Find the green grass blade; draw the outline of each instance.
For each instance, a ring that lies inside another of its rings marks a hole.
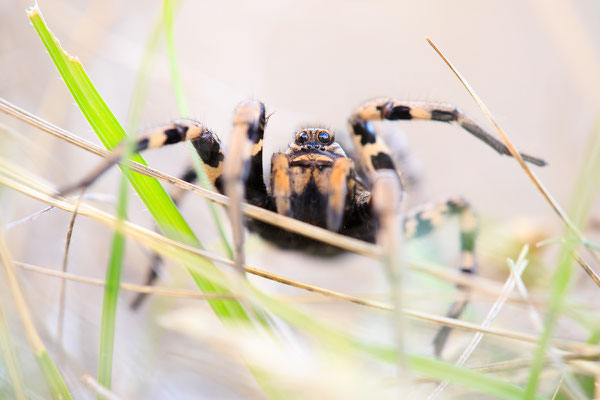
[[[544,328],[538,345],[536,349],[527,384],[525,398],[532,399],[538,387],[540,375],[543,369],[545,356],[555,327],[564,305],[567,296],[574,270],[574,260],[570,253],[571,243],[578,240],[571,230],[567,230],[557,269],[553,275],[549,308]],[[582,228],[589,212],[600,178],[600,127],[596,127],[590,136],[586,155],[583,162],[575,185],[569,214],[574,225],[578,229]]]
[[[181,115],[189,118],[190,114],[184,92],[175,45],[174,32],[173,28],[174,22],[175,9],[180,5],[181,1],[173,0],[164,0],[163,9],[163,23],[165,28],[165,32],[167,55],[174,90],[178,108]],[[233,253],[232,248],[226,236],[221,219],[219,216],[214,203],[207,200],[207,205],[215,223],[223,246],[229,258],[233,260]],[[203,161],[198,157],[195,149],[190,142],[188,145],[190,151],[194,169],[198,177],[201,187],[209,190],[213,190],[212,184],[209,181],[204,168]]]
[[[100,96],[85,72],[78,59],[67,54],[47,27],[39,9],[36,5],[28,11],[29,18],[45,46],[80,109],[105,147],[111,149],[124,140],[126,135],[124,130]],[[194,246],[202,247],[164,189],[157,180],[133,173],[122,168],[123,173],[134,188],[150,212],[165,235],[171,238]],[[249,318],[239,302],[211,299],[207,301],[221,320],[231,320],[249,322]],[[228,290],[202,278],[191,270],[191,275],[202,292],[210,293],[228,294]],[[202,267],[219,272],[212,262],[204,261]],[[137,153],[130,159],[145,164],[144,159]]]
[[[59,372],[46,350],[34,355],[35,357],[48,385],[53,398],[56,400],[64,400],[71,399],[70,393]]]
[[[115,230],[109,263],[106,275],[103,300],[99,352],[98,382],[109,389],[111,388],[112,378],[112,365],[114,349],[114,342],[116,323],[116,315],[122,268],[125,245],[125,236],[117,230]],[[117,209],[118,224],[121,224],[126,219],[127,199],[127,181],[123,175],[120,181],[119,195]],[[129,153],[123,158],[128,159]]]
[[[525,393],[525,389],[492,376],[443,362],[436,359],[415,355],[407,355],[406,357],[410,369],[429,378],[446,381],[473,389],[485,394],[491,395],[503,399],[522,399]],[[531,398],[535,400],[541,400],[545,398],[536,395]]]
[[[147,96],[151,74],[156,60],[158,47],[163,29],[162,19],[158,19],[153,25],[145,45],[144,50],[132,92],[132,97],[129,108],[126,127],[128,132],[137,132],[141,123],[143,106]]]
[[[178,60],[176,53],[173,25],[174,23],[175,8],[180,5],[181,1],[171,0],[164,0],[163,7],[163,23],[165,28],[165,32],[167,55],[173,86],[175,91],[175,95],[179,112],[183,114],[184,117],[189,117],[189,109],[185,98],[181,76],[179,72]]]
[[[116,329],[116,315],[122,268],[122,261],[124,256],[125,236],[117,229],[114,234],[109,264],[106,274],[103,302],[98,363],[98,383],[110,389],[112,385],[112,365],[114,350],[114,340]],[[154,63],[159,40],[162,29],[162,23],[160,19],[154,26],[149,36],[142,58],[141,66],[135,82],[127,120],[127,129],[131,132],[137,131],[141,120],[142,107],[147,94],[150,75]],[[117,217],[120,224],[126,219],[127,197],[127,181],[122,175],[119,187],[119,197],[117,207]],[[127,154],[123,158],[128,160],[132,154]]]

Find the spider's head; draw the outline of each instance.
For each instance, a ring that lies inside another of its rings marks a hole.
[[[290,144],[286,152],[291,163],[302,164],[318,164],[325,165],[332,164],[335,159],[341,157],[346,157],[346,154],[339,144],[334,141],[334,134],[326,129],[318,128],[308,128],[296,132],[294,142]]]

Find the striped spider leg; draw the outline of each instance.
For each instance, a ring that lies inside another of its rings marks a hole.
[[[388,98],[380,98],[363,103],[353,112],[349,121],[353,141],[358,153],[360,165],[368,176],[378,171],[387,169],[397,171],[388,147],[381,137],[376,134],[370,121],[377,120],[387,120],[391,121],[416,119],[437,121],[450,123],[454,122],[501,154],[511,155],[504,144],[488,133],[453,106],[419,102],[406,102]],[[468,203],[460,197],[450,197],[439,202],[428,204],[407,214],[403,222],[404,235],[406,239],[420,237],[428,234],[444,223],[448,217],[459,216],[459,242],[461,254],[460,271],[470,275],[475,273],[477,264],[474,251],[477,233],[477,221]],[[434,339],[434,353],[440,356],[451,329],[445,325],[439,330]],[[454,303],[448,312],[448,317],[456,318],[460,316],[468,302],[468,291],[462,299]],[[546,164],[544,160],[525,154],[520,154],[525,161],[542,167]]]

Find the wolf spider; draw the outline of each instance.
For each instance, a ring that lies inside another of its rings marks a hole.
[[[267,120],[264,104],[254,100],[243,101],[236,109],[234,116],[234,136],[240,142],[232,143],[242,163],[237,178],[243,185],[245,201],[250,204],[361,240],[374,243],[381,225],[372,189],[381,171],[390,171],[399,176],[388,145],[376,133],[371,121],[378,120],[394,121],[419,119],[455,123],[490,146],[500,154],[511,155],[505,146],[454,107],[423,102],[406,102],[388,98],[381,98],[366,102],[357,108],[349,118],[350,132],[357,155],[356,161],[349,158],[330,130],[319,128],[304,128],[296,132],[294,139],[285,152],[274,153],[271,158],[270,187],[266,187],[262,157],[264,132]],[[201,123],[188,119],[179,119],[142,137],[135,143],[134,153],[190,140],[203,162],[206,174],[213,186],[221,193],[227,193],[224,167],[228,161],[218,136]],[[439,202],[426,205],[407,214],[402,223],[405,240],[429,234],[451,216],[459,216],[460,270],[466,274],[475,274],[476,262],[474,252],[477,229],[476,219],[468,203],[460,197],[449,197]],[[280,247],[321,255],[332,255],[343,251],[330,245],[261,221],[247,219],[247,228]],[[64,192],[87,186],[111,165],[121,161],[123,151],[121,147],[95,174]],[[438,332],[434,341],[435,353],[440,354],[449,332],[446,326]],[[457,318],[466,306],[467,297],[454,303],[447,316]],[[521,153],[524,160],[543,167],[546,161]],[[182,178],[189,182],[196,180],[196,173],[192,169]],[[159,258],[155,259],[149,282],[154,281]],[[143,297],[138,297],[135,302],[138,306]]]

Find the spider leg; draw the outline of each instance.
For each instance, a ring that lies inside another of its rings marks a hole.
[[[327,229],[337,232],[342,224],[344,213],[346,207],[348,192],[353,191],[355,182],[352,178],[353,172],[353,164],[350,158],[342,157],[335,160],[332,167],[327,196],[328,197],[327,212]]]
[[[132,153],[138,153],[144,150],[156,148],[185,141],[191,140],[204,163],[206,172],[211,182],[218,188],[218,179],[222,173],[224,156],[219,139],[215,134],[198,122],[187,119],[178,119],[168,125],[149,132],[141,137],[133,144]],[[122,160],[125,150],[123,145],[113,151],[113,155],[107,159],[80,182],[63,188],[59,192],[63,195],[90,186],[108,169]]]
[[[369,175],[378,169],[387,168],[393,165],[388,146],[376,135],[370,120],[410,120],[415,119],[439,121],[448,123],[455,122],[467,131],[490,146],[500,154],[511,155],[504,144],[486,131],[453,106],[423,102],[406,102],[388,98],[381,98],[366,102],[355,110],[350,118],[350,125],[355,145],[360,155],[361,163]],[[539,166],[543,166],[547,163],[542,159],[521,153],[524,160]]]
[[[454,216],[459,216],[460,244],[460,272],[471,275],[476,273],[476,262],[474,251],[477,232],[477,223],[476,218],[469,204],[463,199],[459,197],[450,197],[438,203],[426,205],[410,213],[403,221],[405,239],[410,239],[427,235],[444,223],[447,218]],[[436,356],[440,356],[449,335],[451,328],[447,326],[442,326],[434,338],[434,349]],[[458,286],[466,293],[461,299],[453,304],[446,315],[451,318],[458,318],[468,303],[468,294],[465,287]]]
[[[163,263],[162,257],[157,253],[153,253],[149,268],[146,270],[148,271],[145,282],[145,286],[152,286],[155,282],[159,275],[160,269]],[[180,178],[182,180],[193,184],[197,179],[197,174],[193,167],[190,166]],[[138,293],[134,298],[130,305],[131,309],[134,310],[138,309],[148,295],[148,293]],[[175,205],[178,205],[187,191],[176,187],[176,190],[172,193],[170,195]]]
[[[272,195],[275,200],[276,211],[280,214],[293,217],[293,214],[291,206],[291,199],[292,191],[288,157],[283,153],[276,153],[272,156],[271,169],[271,189]]]
[[[266,120],[265,115],[265,108],[263,104],[254,100],[248,100],[239,104],[235,110],[229,155],[224,167],[223,176],[225,194],[230,197],[231,201],[228,210],[232,228],[234,247],[234,256],[236,265],[241,271],[244,261],[243,252],[244,234],[241,204],[244,198],[253,204],[259,205],[267,200],[267,193],[262,174],[262,144]]]

